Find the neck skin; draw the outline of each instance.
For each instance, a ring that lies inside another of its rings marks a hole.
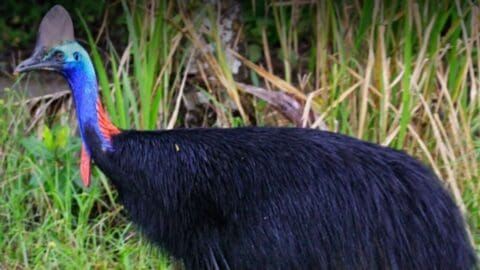
[[[87,154],[90,154],[89,146],[85,143],[86,129],[88,127],[93,129],[100,140],[103,150],[112,150],[110,140],[112,135],[119,133],[119,131],[109,120],[103,110],[98,94],[98,88],[94,69],[90,59],[85,59],[81,63],[67,70],[64,70],[64,74],[71,88],[76,109],[82,141],[86,147]]]

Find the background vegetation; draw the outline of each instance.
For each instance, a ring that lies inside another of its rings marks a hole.
[[[480,248],[480,53],[480,6],[469,1],[382,1],[378,0],[328,1],[171,1],[84,1],[80,4],[63,3],[73,16],[77,37],[91,52],[97,71],[104,103],[114,122],[120,127],[146,129],[203,126],[239,126],[244,125],[297,126],[328,129],[403,150],[425,162],[440,176],[467,217],[473,239]],[[115,203],[116,194],[102,174],[94,170],[92,187],[86,190],[81,187],[78,168],[80,142],[76,133],[76,124],[68,91],[27,99],[17,92],[6,89],[0,103],[0,269],[119,269],[167,268],[169,260],[143,241],[134,228],[124,217],[121,206]],[[7,0],[0,10],[4,19],[0,23],[0,59],[8,77],[21,55],[28,55],[35,43],[35,31],[43,15],[53,4],[47,1],[42,5]],[[29,75],[20,80],[36,80]],[[21,88],[15,82],[10,88]]]

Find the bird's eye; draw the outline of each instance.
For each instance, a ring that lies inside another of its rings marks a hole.
[[[64,57],[64,56],[63,52],[59,51],[57,51],[54,53],[54,57],[55,61],[60,62],[62,62]]]
[[[75,52],[74,51],[73,56],[76,61],[79,61],[81,56],[80,56],[79,52]]]

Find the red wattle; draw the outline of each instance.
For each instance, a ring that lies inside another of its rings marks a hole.
[[[82,143],[81,155],[80,168],[80,173],[81,177],[84,187],[88,187],[90,183],[91,177],[91,160],[86,150],[86,147],[84,143]]]

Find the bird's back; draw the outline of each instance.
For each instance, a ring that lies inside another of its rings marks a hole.
[[[261,265],[266,269],[465,269],[473,267],[474,255],[465,230],[462,217],[452,200],[429,169],[404,153],[337,134],[314,130],[290,128],[241,128],[237,129],[185,129],[146,132],[126,131],[112,137],[113,152],[94,151],[91,156],[117,188],[127,211],[148,237],[175,257],[183,259],[188,269],[218,268],[223,269],[253,269]]]

